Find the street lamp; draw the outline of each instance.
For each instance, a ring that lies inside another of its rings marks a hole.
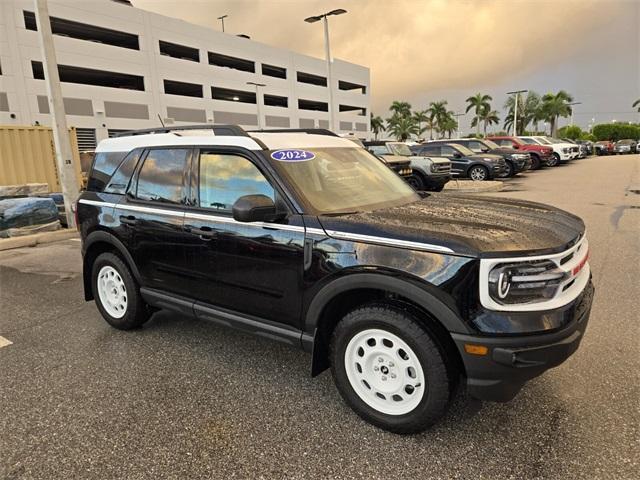
[[[224,23],[224,19],[228,17],[228,16],[227,14],[224,15],[216,18],[221,21],[222,29],[223,34],[225,32]]]
[[[257,113],[257,117],[258,129],[261,130],[263,129],[262,125],[261,102],[259,92],[259,87],[264,87],[267,85],[250,81],[245,83],[247,83],[247,85],[251,85],[255,86],[256,96]]]
[[[519,94],[521,93],[528,92],[527,88],[522,90],[507,92],[508,95],[516,94],[515,95],[514,118],[513,123],[513,137],[517,136],[517,114],[518,102]]]
[[[335,113],[333,98],[333,87],[331,67],[330,44],[329,39],[328,16],[345,14],[347,11],[343,9],[336,9],[329,12],[319,15],[305,18],[304,21],[308,23],[315,23],[323,19],[324,27],[325,50],[327,66],[327,79],[329,90],[329,129],[334,131],[335,121],[334,119]]]
[[[579,105],[583,104],[580,102],[570,102],[572,103],[567,103],[567,106]],[[574,124],[573,119],[573,109],[571,109],[571,113],[570,124],[572,125]]]
[[[467,113],[454,113],[453,116],[456,117],[456,128],[457,132],[456,133],[458,138],[460,138],[459,119],[458,117],[463,116]]]

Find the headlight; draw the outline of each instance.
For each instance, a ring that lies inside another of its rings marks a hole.
[[[436,164],[434,163],[432,163],[430,167],[430,171],[433,173],[437,172],[438,168]]]
[[[553,298],[559,286],[567,277],[568,273],[558,269],[555,263],[551,259],[521,263],[509,263],[496,265],[489,273],[489,293],[494,301],[503,305],[530,303],[547,299]]]
[[[570,149],[568,148],[563,148],[563,153],[569,153],[570,151]]]

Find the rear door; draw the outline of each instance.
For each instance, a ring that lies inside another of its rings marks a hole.
[[[192,151],[187,148],[154,148],[146,151],[122,201],[116,207],[115,215],[122,230],[126,230],[127,246],[141,275],[144,286],[177,294],[188,295],[188,290],[185,286],[186,262],[186,242],[190,237],[183,232],[184,211],[189,179],[189,167]]]
[[[186,212],[184,228],[192,237],[188,251],[190,278],[190,290],[197,301],[196,312],[203,305],[231,310],[247,315],[299,328],[301,303],[305,229],[301,215],[291,213],[286,201],[259,159],[248,152],[218,148],[208,148],[199,150],[194,166],[195,188],[193,201],[195,205]],[[285,212],[284,219],[271,223],[250,223],[234,221],[231,208],[239,197],[251,194],[262,194],[272,198],[280,210]]]

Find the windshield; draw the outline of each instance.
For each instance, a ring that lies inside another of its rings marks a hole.
[[[629,140],[625,139],[624,140],[620,140],[616,143],[619,145],[631,145],[635,142],[633,140]]]
[[[469,156],[477,154],[474,152],[467,147],[462,145],[456,144],[452,145],[452,146],[465,156]]]
[[[526,144],[533,145],[537,145],[541,143],[531,138],[522,138],[521,136],[520,140]]]
[[[538,137],[534,139],[538,142],[538,143],[546,145],[551,145],[552,143],[547,139],[543,137]]]
[[[412,153],[410,149],[406,144],[402,143],[389,143],[388,145],[394,154],[404,156],[412,156]]]
[[[374,156],[360,148],[341,148],[321,148],[304,150],[315,154],[314,158],[304,161],[281,161],[270,158],[272,164],[289,182],[311,210],[316,214],[330,214],[356,212],[404,204],[419,200],[419,195],[400,177]]]
[[[565,141],[557,138],[551,137],[545,137],[552,143],[556,144],[565,143],[569,143]]]
[[[495,149],[500,148],[500,146],[492,141],[484,138],[483,143],[491,149]]]

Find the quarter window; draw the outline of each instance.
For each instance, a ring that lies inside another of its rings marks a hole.
[[[200,158],[200,182],[199,189],[200,207],[209,208],[226,213],[231,213],[233,205],[237,199],[245,195],[260,194],[266,195],[275,201],[275,195],[274,190],[256,166],[246,158],[235,155],[208,153],[201,153]]]
[[[150,150],[140,171],[137,185],[136,198],[161,203],[178,204],[182,201],[183,181],[186,171],[189,149],[159,149],[157,150]]]

